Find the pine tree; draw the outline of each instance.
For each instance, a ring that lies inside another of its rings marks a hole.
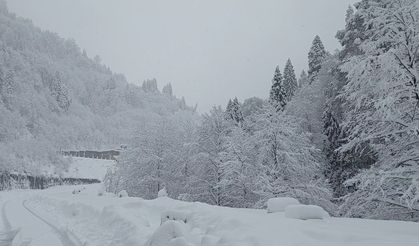
[[[282,111],[287,103],[287,95],[284,86],[283,82],[283,78],[279,68],[279,66],[277,66],[275,72],[274,77],[272,81],[272,85],[270,93],[270,97],[269,99],[271,104],[275,107],[277,111]]]
[[[168,84],[167,85],[163,87],[162,92],[162,93],[171,97],[173,96],[173,90],[171,85],[170,83]]]
[[[14,75],[12,71],[9,71],[5,73],[4,74],[2,70],[0,70],[0,102],[4,102],[3,103],[6,107],[10,109],[12,101],[13,95],[15,88]]]
[[[345,29],[337,32],[336,37],[339,41],[343,48],[340,52],[340,58],[343,60],[352,56],[362,54],[362,50],[359,45],[367,38],[367,35],[364,18],[357,13],[354,13],[354,9],[349,5],[346,16],[345,20],[346,22]],[[366,1],[361,4],[356,4],[357,10],[366,8],[368,5]]]
[[[227,105],[226,111],[227,117],[228,120],[232,120],[236,125],[240,125],[242,124],[244,120],[241,108],[241,105],[237,98],[237,97],[232,100],[230,99]]]
[[[69,95],[68,89],[64,83],[62,82],[60,74],[57,72],[53,83],[51,88],[51,92],[52,94],[55,98],[58,104],[59,108],[61,108],[64,112],[68,111],[72,101]]]
[[[148,92],[155,93],[159,92],[157,84],[157,80],[156,79],[152,79],[150,80],[145,80],[143,83],[142,87],[145,92]]]
[[[309,68],[308,75],[311,83],[317,78],[318,72],[319,72],[326,57],[326,51],[322,42],[319,36],[317,35],[314,39],[310,50],[308,56],[309,64]]]
[[[298,84],[299,88],[301,88],[310,83],[309,82],[308,76],[305,70],[303,70],[300,75],[300,78],[298,80]]]
[[[288,59],[284,70],[284,82],[283,82],[286,93],[287,99],[287,101],[290,101],[294,95],[296,90],[298,87],[298,85],[295,73],[294,68],[290,59]]]

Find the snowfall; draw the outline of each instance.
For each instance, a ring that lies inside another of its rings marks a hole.
[[[325,214],[315,219],[306,219],[304,213],[298,212],[302,209],[311,216],[322,209],[314,207],[304,210],[304,206],[298,205],[294,200],[287,200],[289,207],[274,206],[272,211],[252,209],[236,209],[213,206],[201,203],[183,202],[164,197],[153,200],[146,200],[104,193],[101,184],[82,186],[62,186],[40,191],[19,190],[0,192],[1,220],[0,228],[0,245],[62,246],[104,246],[108,245],[117,246],[145,245],[150,246],[190,246],[194,245],[211,246],[227,245],[232,246],[289,246],[344,246],[348,245],[355,246],[400,246],[419,246],[419,223],[338,218],[329,217]],[[78,177],[99,176],[103,177],[104,172],[110,163],[105,161],[84,161],[79,159],[74,161]],[[99,173],[91,172],[96,169]],[[82,169],[79,165],[85,165]]]

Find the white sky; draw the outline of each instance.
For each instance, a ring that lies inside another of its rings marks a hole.
[[[213,105],[225,105],[228,99],[236,96],[242,100],[252,96],[267,97],[274,69],[277,64],[283,67],[287,58],[291,58],[296,68],[297,77],[301,70],[306,68],[308,50],[315,35],[319,34],[328,50],[332,51],[340,46],[334,37],[337,30],[343,28],[346,9],[354,0],[168,0],[8,0],[9,9],[21,16],[29,18],[38,26],[58,33],[63,37],[74,38],[81,47],[86,49],[89,56],[100,55],[104,63],[110,66],[113,71],[125,74],[130,82],[139,83],[148,78],[157,78],[160,87],[171,81],[176,96],[184,96],[190,105],[197,103],[201,112],[205,112]]]

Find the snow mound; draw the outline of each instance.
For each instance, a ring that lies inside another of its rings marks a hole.
[[[287,206],[294,205],[298,205],[301,203],[296,199],[288,197],[280,197],[278,198],[273,198],[269,199],[267,203],[267,207],[268,213],[283,212],[284,212]]]
[[[305,220],[312,219],[321,219],[328,218],[330,217],[328,213],[322,208],[318,206],[312,205],[291,205],[286,207],[285,212],[285,216],[288,218]]]
[[[122,198],[129,197],[129,196],[126,190],[123,190],[119,192],[117,196],[120,198]]]
[[[185,235],[187,234],[187,230],[186,226],[183,222],[175,221],[166,221],[154,232],[150,238],[146,243],[145,246],[166,246],[170,245],[177,246],[187,246],[191,245],[185,240]]]
[[[186,224],[190,219],[191,215],[188,213],[182,211],[174,210],[170,210],[163,212],[161,215],[161,222],[162,224],[168,221],[172,220],[173,221],[181,221],[185,223]]]
[[[99,196],[103,196],[105,193],[105,188],[102,184],[97,191],[97,195]]]
[[[158,193],[158,197],[168,197],[168,194],[166,188],[161,189]]]

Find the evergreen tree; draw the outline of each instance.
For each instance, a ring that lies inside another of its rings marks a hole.
[[[277,111],[282,111],[287,103],[287,95],[284,86],[283,82],[283,78],[279,68],[279,66],[277,66],[275,72],[274,77],[272,81],[272,85],[269,99],[271,104],[275,107]]]
[[[3,103],[6,107],[10,109],[11,107],[12,100],[13,96],[13,93],[15,89],[14,75],[12,71],[9,71],[5,73],[4,74],[2,70],[0,70],[0,102],[4,102]]]
[[[145,80],[143,83],[142,87],[145,92],[148,92],[155,93],[159,92],[157,84],[157,80],[156,79],[152,79],[150,80]]]
[[[298,80],[298,86],[301,88],[310,83],[309,82],[308,76],[305,70],[303,70],[300,75],[300,78]]]
[[[286,92],[287,100],[288,101],[290,101],[294,95],[296,90],[298,87],[298,85],[295,73],[294,68],[290,59],[288,59],[284,70],[284,87]]]
[[[162,92],[162,93],[171,97],[172,95],[173,97],[173,90],[171,85],[170,83],[168,84],[167,85],[163,87]]]
[[[311,83],[317,78],[318,72],[319,72],[326,57],[326,51],[322,42],[319,36],[317,35],[314,39],[312,43],[312,46],[309,52],[308,56],[309,64],[309,68],[308,75]]]
[[[230,99],[227,105],[226,111],[227,117],[228,120],[232,120],[237,125],[241,125],[244,120],[241,108],[241,105],[237,98],[237,97],[232,100]]]
[[[358,13],[354,13],[354,9],[349,5],[346,16],[345,20],[346,22],[345,29],[337,32],[336,37],[341,44],[343,48],[340,52],[340,58],[343,60],[352,56],[362,54],[361,48],[359,47],[363,40],[367,39],[367,35],[364,18]],[[362,4],[357,4],[356,6],[357,10],[365,9],[369,6],[365,0]]]

